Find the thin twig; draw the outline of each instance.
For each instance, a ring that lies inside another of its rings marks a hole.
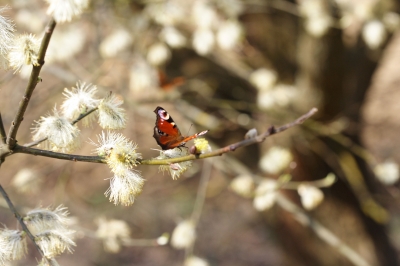
[[[77,161],[84,162],[101,163],[105,163],[105,159],[99,156],[86,156],[70,154],[61,153],[38,149],[27,147],[16,144],[15,149],[14,147],[13,153],[22,153],[29,154],[37,156],[41,156],[53,158],[58,159],[67,160],[76,162]]]
[[[191,220],[196,224],[197,224],[200,218],[206,195],[207,188],[209,180],[211,175],[212,165],[213,165],[211,160],[210,162],[205,161],[203,167],[202,173],[199,186],[198,188],[196,200],[195,202],[193,211],[191,216]]]
[[[161,236],[157,238],[142,239],[124,238],[120,238],[122,246],[134,246],[139,247],[162,246],[165,244],[161,244],[160,245],[159,240]],[[100,237],[93,231],[89,229],[76,225],[74,225],[73,228],[74,229],[80,234],[82,234],[86,237],[94,239],[103,241],[105,239],[101,237]]]
[[[27,147],[31,147],[36,146],[45,141],[49,138],[47,137],[45,137],[39,140],[24,144],[21,146]]]
[[[194,224],[196,228],[197,227],[203,208],[206,196],[207,188],[211,174],[212,167],[213,165],[212,161],[208,162],[209,161],[204,161],[202,174],[201,177],[197,193],[196,199],[192,213],[191,218],[191,222],[192,220]],[[194,242],[185,250],[185,256],[186,260],[189,256],[191,256],[193,252]]]
[[[75,124],[90,114],[96,111],[97,109],[98,111],[98,107],[94,107],[96,108],[93,108],[89,110],[85,113],[79,115],[79,117],[72,121],[71,124],[73,125]]]
[[[344,243],[335,235],[328,229],[305,213],[305,212],[290,201],[281,194],[278,193],[277,199],[277,203],[279,206],[293,215],[294,219],[304,226],[308,227],[315,232],[317,236],[335,249],[354,264],[354,265],[359,266],[371,266],[371,264],[369,263],[355,251],[348,246]]]
[[[12,150],[16,144],[16,137],[18,129],[20,125],[23,120],[24,116],[26,110],[33,92],[36,86],[39,81],[39,76],[41,69],[45,62],[44,60],[47,49],[54,29],[56,25],[55,19],[51,19],[45,30],[45,34],[42,41],[39,51],[38,60],[38,66],[33,66],[30,78],[28,84],[21,101],[20,101],[18,109],[13,121],[10,127],[8,136],[7,140],[8,148]]]
[[[268,131],[254,138],[244,140],[227,146],[214,151],[198,155],[189,155],[181,157],[168,159],[158,160],[160,159],[139,160],[139,164],[150,165],[168,165],[172,163],[177,163],[192,160],[201,159],[218,156],[226,153],[234,151],[239,148],[262,142],[268,137],[277,133],[279,133],[297,125],[301,124],[317,112],[317,108],[313,108],[305,114],[294,121],[277,128],[271,126]]]
[[[91,109],[85,113],[79,115],[79,117],[72,121],[71,124],[72,125],[76,124],[78,122],[90,114],[98,110],[98,107],[96,107]],[[48,137],[43,137],[45,138],[28,143],[27,143],[22,146],[28,147],[32,147],[37,145],[48,139]]]
[[[6,144],[6,138],[7,138],[3,122],[1,114],[1,111],[0,113],[0,134],[1,140],[3,144]]]
[[[28,236],[32,241],[35,247],[39,252],[44,259],[48,262],[48,261],[42,250],[37,244],[35,241],[35,238],[26,225],[23,220],[23,219],[16,209],[13,204],[3,187],[0,184],[0,192],[7,203],[7,204],[9,208],[14,214],[15,218],[17,219],[21,226],[23,230]]]

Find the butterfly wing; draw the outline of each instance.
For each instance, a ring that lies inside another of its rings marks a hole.
[[[183,137],[179,129],[174,121],[167,111],[161,107],[157,107],[154,111],[156,113],[157,117],[154,129],[154,133],[153,136],[158,144],[164,150],[172,149],[178,147],[183,146],[189,141],[202,135],[207,134],[208,130],[200,132],[188,137]]]
[[[154,111],[156,113],[157,117],[154,129],[154,133],[153,136],[158,144],[164,150],[171,149],[180,146],[185,145],[181,143],[184,139],[179,129],[170,115],[161,107],[157,107]]]

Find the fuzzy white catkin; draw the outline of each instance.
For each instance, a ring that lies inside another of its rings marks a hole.
[[[13,23],[8,19],[2,15],[8,8],[6,7],[2,7],[4,8],[0,8],[0,60],[1,58],[0,64],[1,62],[0,67],[5,68],[9,67],[8,66],[8,62],[7,55],[12,45],[13,39],[14,37],[13,32],[15,31]]]
[[[379,48],[387,38],[387,32],[383,23],[379,20],[371,20],[365,24],[362,30],[362,36],[365,42],[369,48],[373,50]]]
[[[259,68],[251,73],[249,79],[250,83],[258,89],[258,90],[263,91],[267,91],[272,88],[275,84],[278,78],[276,72],[272,70],[264,68]]]
[[[375,174],[379,181],[386,185],[392,185],[396,183],[399,179],[399,167],[397,163],[393,161],[389,160],[375,166],[374,171]]]
[[[129,140],[121,134],[113,132],[107,132],[109,133],[102,132],[102,134],[98,136],[98,143],[91,142],[96,146],[96,153],[100,156],[105,157],[107,165],[109,166],[114,175],[110,180],[110,186],[105,193],[106,196],[109,196],[109,200],[115,204],[122,204],[126,206],[130,206],[134,203],[135,197],[141,193],[144,184],[144,180],[141,175],[140,172],[133,169],[137,163],[137,159],[141,158],[141,154],[136,152],[137,145]]]
[[[133,41],[132,33],[131,35],[127,30],[123,29],[118,29],[112,33],[103,40],[100,45],[100,54],[105,58],[111,58],[116,56],[122,51],[126,49]]]
[[[185,36],[179,31],[174,27],[170,26],[166,27],[165,27],[160,34],[160,35],[163,39],[170,47],[175,48],[180,48],[185,46],[187,42],[187,40]]]
[[[191,256],[187,258],[184,263],[184,266],[209,266],[209,263],[204,259],[200,258],[196,256]]]
[[[84,82],[77,82],[76,86],[70,90],[65,88],[63,94],[66,98],[61,106],[62,112],[65,117],[72,120],[77,118],[81,115],[94,108],[98,106],[99,100],[94,97],[97,91],[97,87],[91,84],[87,84]],[[84,126],[89,126],[93,122],[94,118],[93,114],[91,114],[83,118],[82,122]]]
[[[210,29],[218,24],[218,18],[217,11],[206,1],[201,0],[199,1],[194,1],[191,18],[192,18],[195,25],[200,29]]]
[[[110,95],[103,99],[98,106],[98,121],[100,126],[104,129],[121,129],[125,128],[126,124],[126,117],[125,110],[121,107],[123,100],[119,97],[114,94],[110,94]]]
[[[144,182],[145,181],[140,174],[140,172],[126,169],[126,172],[123,174],[115,174],[110,180],[110,185],[109,189],[104,194],[109,197],[110,202],[112,202],[116,205],[121,204],[125,206],[129,206],[133,204],[135,200],[136,196],[140,194],[143,188]]]
[[[14,69],[16,72],[20,71],[21,67],[25,65],[32,65],[37,66],[39,65],[38,60],[38,54],[40,45],[40,41],[32,34],[24,34],[17,36],[14,40],[8,55],[9,63],[10,67]]]
[[[255,191],[255,196],[253,201],[253,205],[255,209],[259,211],[263,211],[269,209],[274,205],[277,195],[277,183],[275,180],[269,179],[263,179],[257,187]]]
[[[202,55],[206,55],[210,53],[214,47],[215,42],[215,38],[213,32],[209,29],[204,29],[200,28],[195,31],[193,35],[193,40],[192,44],[194,49],[198,54]]]
[[[66,251],[72,253],[73,249],[72,247],[76,245],[72,238],[72,234],[75,232],[71,230],[49,230],[38,234],[34,237],[36,242],[42,250],[44,254],[47,258],[53,258],[58,255]]]
[[[187,248],[192,245],[196,238],[195,225],[193,221],[189,220],[185,220],[181,222],[175,227],[175,228],[172,234],[171,243],[172,246],[177,249],[183,249]]]
[[[192,166],[192,162],[190,161],[184,161],[186,162],[175,163],[168,165],[160,165],[159,170],[163,172],[165,171],[169,173],[173,180],[175,180],[179,178],[182,174]],[[166,150],[160,150],[160,155],[155,159],[166,159],[180,157],[184,156],[189,155],[189,153],[188,149],[181,148],[177,148]]]
[[[79,138],[80,132],[78,128],[70,123],[66,118],[60,115],[56,108],[54,108],[53,114],[45,117],[41,117],[39,121],[35,121],[36,123],[33,132],[33,140],[39,140],[43,138],[47,138],[47,142],[49,142],[51,147],[53,151],[69,152],[80,146],[80,142]]]
[[[242,28],[239,22],[237,21],[231,20],[227,20],[229,21],[225,21],[219,25],[217,33],[217,42],[220,48],[224,49],[225,50],[231,50],[237,46],[239,42],[242,35]]]
[[[158,91],[155,89],[158,88],[159,82],[158,77],[158,73],[155,67],[151,66],[147,61],[140,56],[135,56],[133,63],[131,67],[130,72],[129,88],[133,95],[137,98],[144,97],[146,94],[151,96]]]
[[[24,218],[25,222],[32,233],[35,234],[48,230],[55,230],[55,229],[63,231],[66,230],[69,219],[68,217],[69,213],[67,208],[62,205],[60,205],[53,210],[49,209],[40,208],[29,211]]]
[[[262,157],[259,162],[259,167],[265,172],[271,174],[278,174],[288,167],[293,158],[291,152],[287,149],[280,147],[276,146],[271,148],[270,148]]]
[[[46,1],[49,5],[47,12],[50,15],[52,15],[57,23],[62,23],[71,21],[74,17],[77,17],[81,15],[84,10],[85,9],[86,9],[89,3],[89,0],[46,0]]]
[[[252,177],[248,175],[242,175],[235,177],[230,184],[230,188],[236,193],[244,197],[249,197],[252,195],[254,188],[254,182]]]
[[[0,229],[0,265],[7,260],[16,260],[20,259],[25,255],[27,251],[27,247],[25,233],[22,231],[15,230],[11,230],[4,228],[6,229]]]
[[[120,251],[121,247],[121,240],[129,239],[130,233],[130,229],[128,225],[125,221],[121,220],[112,219],[108,220],[102,217],[97,220],[98,228],[96,232],[96,236],[103,240],[104,249],[109,252],[116,253]]]
[[[155,66],[159,66],[163,64],[167,61],[168,61],[171,56],[171,53],[168,47],[163,43],[159,42],[154,44],[149,47],[147,55],[147,59],[150,64]]]
[[[315,208],[323,201],[324,197],[324,195],[322,191],[318,188],[314,186],[305,184],[301,184],[298,188],[298,192],[301,198],[301,202],[304,208],[308,210],[311,210]]]

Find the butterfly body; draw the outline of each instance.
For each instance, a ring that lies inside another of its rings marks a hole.
[[[207,134],[208,130],[197,133],[191,136],[186,137],[182,136],[182,135],[178,127],[172,118],[165,109],[161,107],[157,107],[154,111],[157,117],[156,120],[153,137],[154,137],[158,145],[160,145],[163,150],[166,150],[184,146],[187,142],[202,135]]]

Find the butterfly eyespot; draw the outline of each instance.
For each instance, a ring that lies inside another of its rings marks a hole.
[[[168,134],[165,134],[167,133],[160,131],[162,130],[156,129],[158,130],[158,134],[164,136],[168,136]]]
[[[158,111],[158,112],[159,115],[162,119],[167,120],[171,117],[169,115],[165,110],[161,109]]]
[[[165,109],[161,107],[157,107],[154,111],[157,115],[154,129],[154,133],[153,137],[154,137],[158,145],[160,145],[163,150],[167,150],[172,149],[178,147],[184,147],[187,142],[202,135],[207,134],[208,130],[186,137],[182,135],[178,127],[172,118]]]

